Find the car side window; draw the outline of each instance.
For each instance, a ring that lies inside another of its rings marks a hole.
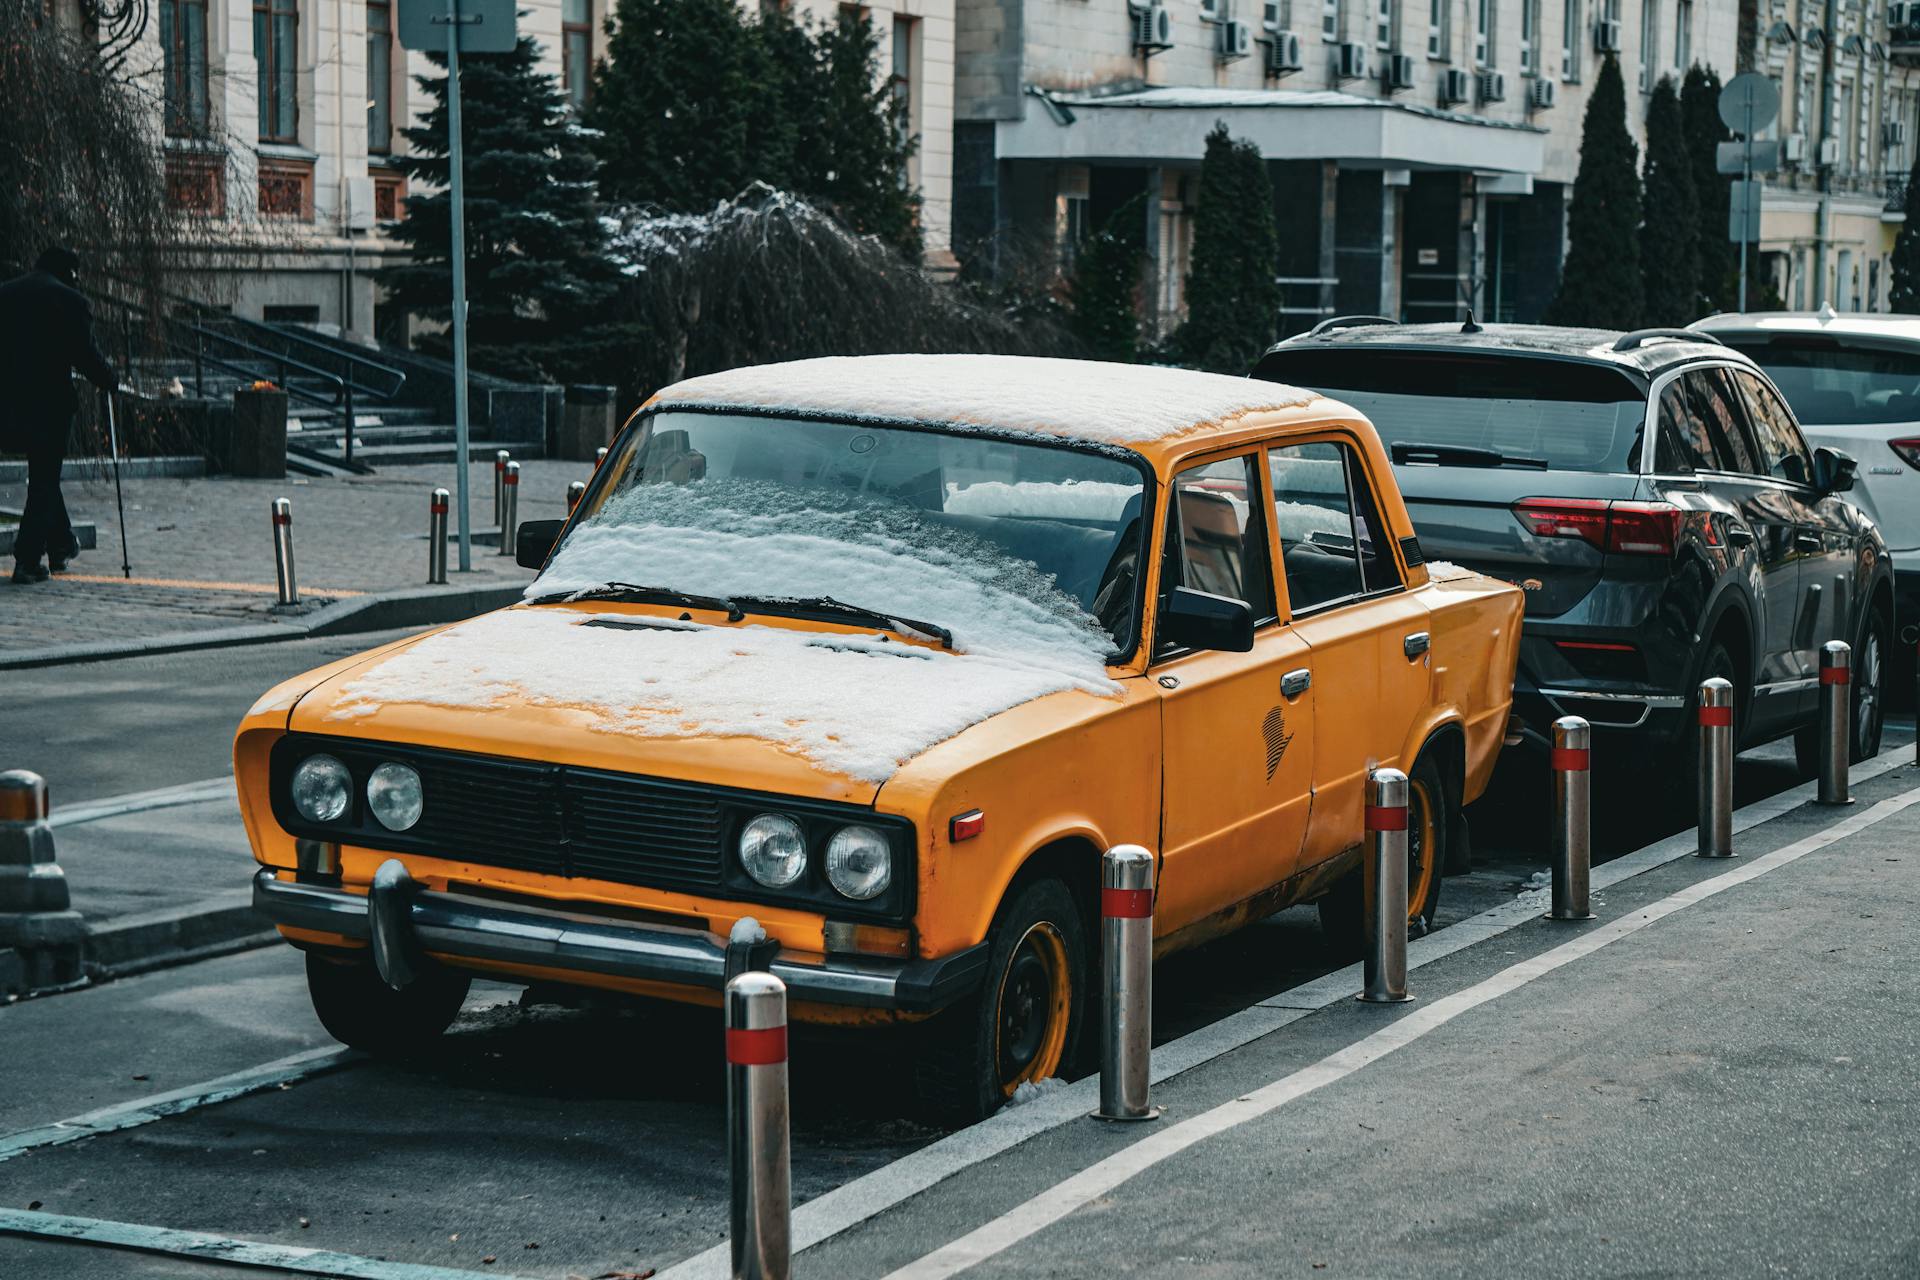
[[[1769,474],[1775,478],[1797,484],[1809,484],[1812,474],[1811,455],[1790,410],[1771,389],[1749,371],[1737,370],[1732,375],[1742,394]]]
[[[1172,483],[1162,581],[1163,594],[1179,585],[1246,602],[1259,622],[1276,617],[1264,521],[1265,504],[1253,455],[1247,455],[1201,464],[1181,472]]]
[[[1701,469],[1718,470],[1712,439],[1703,418],[1695,412],[1684,381],[1677,379],[1667,385],[1660,397],[1656,443],[1655,472],[1662,474],[1671,474]]]
[[[1318,442],[1270,448],[1268,456],[1283,567],[1291,605],[1297,614],[1336,601],[1402,585],[1368,481],[1350,447],[1336,442]]]
[[[1757,450],[1752,440],[1735,392],[1720,368],[1692,369],[1682,375],[1692,412],[1698,416],[1712,444],[1717,470],[1753,474],[1766,474]]]

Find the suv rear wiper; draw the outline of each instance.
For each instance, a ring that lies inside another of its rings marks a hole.
[[[950,631],[939,625],[887,612],[850,604],[825,596],[806,598],[743,597],[737,597],[737,602],[754,612],[797,615],[822,615],[881,627],[900,634],[915,633],[938,640],[943,648],[953,649],[953,639]]]
[[[1410,442],[1396,442],[1390,446],[1391,460],[1396,464],[1420,464],[1440,466],[1464,466],[1509,467],[1546,470],[1550,465],[1547,459],[1502,454],[1496,451],[1463,446]]]
[[[538,605],[577,600],[617,600],[650,603],[665,603],[726,613],[729,622],[740,622],[746,615],[733,599],[689,593],[669,588],[645,586],[621,582],[607,582],[595,587],[574,591],[561,591],[535,598],[530,603]]]

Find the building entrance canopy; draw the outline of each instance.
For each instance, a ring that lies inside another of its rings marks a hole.
[[[1349,167],[1452,169],[1537,175],[1543,168],[1547,131],[1530,125],[1490,120],[1411,104],[1332,91],[1238,90],[1207,88],[1149,88],[1118,94],[1037,94],[1022,120],[999,123],[995,149],[1002,160],[1099,161],[1151,165],[1196,162],[1204,153],[1206,135],[1221,121],[1235,137],[1256,143],[1267,160],[1336,160]]]

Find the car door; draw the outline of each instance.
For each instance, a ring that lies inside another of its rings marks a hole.
[[[1186,466],[1170,484],[1159,586],[1162,600],[1178,585],[1247,601],[1258,624],[1251,653],[1188,651],[1159,646],[1149,671],[1162,698],[1163,765],[1162,864],[1155,916],[1157,933],[1171,932],[1254,896],[1284,879],[1295,870],[1311,806],[1314,737],[1311,705],[1282,695],[1282,686],[1306,672],[1306,645],[1278,620],[1271,570],[1268,502],[1257,449]]]
[[[1373,766],[1411,767],[1398,756],[1431,689],[1426,609],[1406,594],[1399,566],[1380,519],[1371,479],[1351,442],[1329,439],[1271,447],[1267,457],[1290,626],[1309,649],[1311,703],[1316,729],[1313,769],[1314,805],[1300,865],[1312,867],[1360,841],[1366,779]]]
[[[1809,649],[1801,640],[1808,624],[1802,612],[1801,563],[1804,556],[1804,502],[1769,476],[1764,457],[1752,432],[1740,394],[1725,366],[1691,368],[1682,375],[1694,416],[1712,445],[1714,467],[1698,471],[1701,484],[1737,511],[1738,523],[1730,521],[1725,532],[1731,545],[1751,544],[1755,561],[1748,584],[1756,616],[1753,628],[1757,659],[1751,679],[1750,722],[1753,729],[1799,718],[1807,691]]]

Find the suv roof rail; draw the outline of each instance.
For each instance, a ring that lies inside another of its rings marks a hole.
[[[1304,336],[1310,337],[1352,328],[1386,325],[1397,326],[1400,322],[1391,318],[1375,315],[1356,314],[1352,315],[1330,317],[1314,325]]]
[[[1636,330],[1626,334],[1617,340],[1612,349],[1617,352],[1633,351],[1650,341],[1664,340],[1683,341],[1714,345],[1725,345],[1720,339],[1704,331],[1686,329],[1657,327]]]

